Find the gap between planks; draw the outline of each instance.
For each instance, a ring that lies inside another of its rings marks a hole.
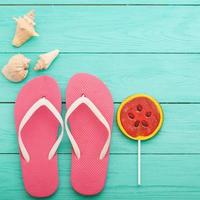
[[[181,155],[179,156],[189,155],[196,156],[194,155],[199,156],[200,154],[200,153],[141,153],[141,155],[155,155],[166,156],[170,156],[168,155],[173,156],[177,156]],[[110,155],[137,155],[137,153],[111,153],[110,151]],[[19,155],[19,153],[7,153],[3,152],[5,153],[0,153],[0,155]],[[61,152],[56,153],[59,155],[71,155],[71,153]]]
[[[170,104],[186,105],[190,104],[188,105],[193,104],[200,104],[200,102],[158,102],[162,105],[163,103],[163,105]],[[15,104],[15,102],[9,102],[5,101],[7,102],[0,102],[0,104]],[[114,104],[119,105],[117,104],[121,104],[121,102],[114,102]],[[64,101],[62,101],[62,104],[66,104],[66,102]]]
[[[85,55],[89,54],[94,55],[109,55],[111,54],[116,55],[120,54],[124,55],[128,54],[133,55],[131,54],[142,55],[187,55],[185,54],[192,55],[199,55],[200,53],[200,52],[60,52],[59,54],[67,55],[68,54],[81,55],[81,54]],[[46,53],[45,51],[31,52],[19,51],[23,54],[41,54]],[[19,52],[14,51],[12,52],[0,52],[0,55],[13,54],[15,54],[19,53]]]
[[[98,7],[105,6],[119,6],[123,7],[130,6],[143,6],[160,7],[164,7],[168,6],[177,7],[184,7],[182,6],[189,7],[200,6],[200,4],[194,4],[196,3],[188,4],[176,4],[172,3],[160,4],[156,4],[150,3],[152,4],[144,3],[132,3],[134,4],[128,3],[121,3],[113,4],[115,3],[105,4],[106,3],[98,4],[93,3],[80,4],[76,3],[78,4],[68,3],[70,4],[64,3],[57,4],[53,3],[51,3],[45,4],[47,3],[35,4],[27,4],[21,3],[23,4],[0,4],[0,6],[4,7],[5,6],[15,7],[16,6],[48,6],[67,6],[82,6],[89,7],[87,6],[93,7],[100,6]]]

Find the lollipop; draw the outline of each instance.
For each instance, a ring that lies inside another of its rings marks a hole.
[[[132,96],[131,96],[124,100],[119,107],[117,114],[117,122],[119,127],[124,135],[131,139],[139,141],[138,142],[138,185],[141,185],[141,140],[147,140],[155,136],[160,129],[162,125],[163,121],[163,112],[161,107],[159,103],[152,97],[147,95],[141,94],[137,94]]]

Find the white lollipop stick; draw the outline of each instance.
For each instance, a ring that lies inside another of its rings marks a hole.
[[[138,185],[141,185],[141,140],[138,140]]]

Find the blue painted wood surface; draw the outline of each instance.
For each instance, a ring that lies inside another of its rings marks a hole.
[[[14,126],[13,109],[16,96],[22,86],[31,79],[39,75],[50,75],[57,80],[61,88],[63,99],[63,116],[65,112],[65,104],[64,93],[69,77],[78,72],[88,72],[96,75],[102,79],[110,89],[113,95],[116,111],[120,103],[125,97],[134,93],[148,93],[158,99],[163,107],[165,116],[165,120],[163,128],[155,138],[142,143],[142,186],[138,187],[136,183],[137,177],[137,143],[126,138],[121,134],[114,118],[113,135],[111,149],[111,156],[106,187],[102,193],[94,197],[82,197],[74,192],[70,184],[70,156],[71,148],[66,134],[59,150],[59,163],[60,181],[59,188],[56,194],[49,198],[57,200],[70,199],[76,200],[89,198],[103,200],[121,199],[150,200],[185,200],[200,199],[200,133],[200,95],[199,91],[200,85],[200,0],[194,0],[139,0],[43,0],[39,2],[34,0],[8,0],[0,2],[0,67],[4,66],[10,57],[16,53],[23,53],[32,60],[28,77],[22,83],[16,84],[10,83],[0,74],[0,200],[18,199],[23,200],[33,199],[24,190],[21,175],[16,135]],[[15,24],[11,17],[22,15],[31,9],[35,9],[37,26],[40,37],[34,38],[19,48],[14,48],[11,43],[15,28]],[[41,72],[34,72],[32,69],[40,53],[45,52],[55,48],[60,48],[61,54],[48,71]]]

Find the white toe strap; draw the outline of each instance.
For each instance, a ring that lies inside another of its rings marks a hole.
[[[74,151],[78,159],[80,158],[80,150],[68,126],[68,120],[70,116],[81,104],[85,104],[94,114],[105,127],[106,128],[108,133],[108,137],[102,150],[99,158],[102,159],[104,158],[108,150],[110,145],[111,135],[111,130],[109,124],[103,115],[100,111],[94,104],[91,100],[83,95],[79,98],[73,103],[71,105],[68,109],[66,113],[65,119],[65,123],[66,131],[68,135],[70,141],[72,145]]]
[[[33,104],[30,108],[26,113],[23,118],[19,126],[18,134],[18,138],[19,146],[21,152],[25,160],[28,162],[30,161],[30,157],[29,154],[26,149],[24,144],[23,143],[21,136],[22,129],[23,129],[25,125],[36,111],[41,107],[43,106],[47,107],[59,122],[60,122],[61,126],[61,132],[58,138],[55,143],[52,147],[49,153],[48,158],[49,160],[52,159],[56,152],[62,139],[64,130],[64,123],[60,114],[55,107],[49,100],[44,97],[43,97]]]

